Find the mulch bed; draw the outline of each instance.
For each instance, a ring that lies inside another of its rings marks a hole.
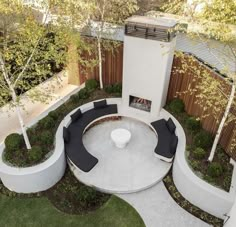
[[[25,194],[13,192],[9,190],[0,182],[0,193],[7,196],[14,198],[20,198],[24,199],[31,198],[47,197],[50,202],[59,210],[65,213],[72,214],[85,214],[96,210],[103,206],[106,202],[110,199],[111,195],[97,191],[94,189],[83,184],[77,180],[73,174],[69,169],[69,167],[67,167],[65,174],[61,180],[54,186],[46,191],[38,193]]]
[[[214,226],[215,227],[222,227],[223,225],[223,220],[216,217],[202,210],[196,206],[192,204],[181,195],[177,189],[173,181],[172,173],[172,169],[171,169],[168,174],[163,180],[165,186],[169,193],[178,205],[184,209],[191,214],[209,224]]]

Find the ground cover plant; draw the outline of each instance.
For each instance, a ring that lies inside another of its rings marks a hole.
[[[187,114],[184,110],[184,104],[182,100],[178,99],[173,99],[166,107],[167,110],[176,117],[181,124],[185,132],[186,138],[186,158],[189,165],[195,174],[201,178],[209,183],[226,191],[230,191],[231,182],[233,167],[230,163],[230,158],[223,149],[219,146],[217,147],[217,151],[212,162],[209,162],[208,159],[213,141],[213,136],[202,128],[200,121],[196,118]]]
[[[223,220],[220,219],[204,211],[192,204],[181,195],[178,191],[173,181],[172,175],[172,171],[169,171],[168,175],[163,179],[164,184],[170,194],[177,204],[190,213],[200,219],[215,227],[222,227],[223,225]]]
[[[55,110],[49,113],[46,117],[41,120],[34,126],[26,130],[28,134],[30,140],[32,144],[32,149],[28,150],[24,143],[23,136],[15,133],[8,136],[5,141],[5,146],[6,146],[3,157],[6,162],[14,166],[23,167],[31,166],[40,163],[48,158],[52,154],[54,147],[54,139],[56,131],[60,123],[67,114],[74,109],[88,102],[99,99],[111,97],[115,97],[113,93],[109,94],[102,90],[98,90],[98,81],[91,79],[86,82],[86,86],[82,89],[76,94],[72,95],[70,99],[65,103],[59,107]]]

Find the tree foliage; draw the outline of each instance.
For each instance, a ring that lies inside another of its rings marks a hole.
[[[198,90],[198,103],[205,109],[212,110],[212,115],[219,123],[219,127],[212,147],[212,151],[208,161],[212,161],[217,144],[224,126],[231,121],[236,121],[236,116],[230,112],[235,106],[235,92],[236,78],[235,70],[232,70],[229,62],[236,62],[236,2],[233,0],[227,0],[223,1],[217,0],[196,0],[188,1],[174,0],[170,5],[166,4],[164,8],[167,12],[176,13],[181,16],[184,21],[193,25],[195,29],[191,30],[187,28],[186,32],[191,36],[195,36],[199,40],[207,44],[207,47],[210,53],[224,66],[220,73],[228,75],[219,79],[213,78],[209,70],[201,70],[197,67],[188,63],[184,63],[188,65],[188,71],[191,67],[192,74],[198,82],[197,86],[193,85],[193,89]],[[222,43],[225,48],[219,51],[212,40],[212,39],[216,40]],[[225,84],[231,85],[231,92],[225,88]],[[235,143],[233,138],[231,150],[235,149]],[[215,54],[218,51],[220,58],[217,58]],[[212,66],[217,68],[217,65]]]

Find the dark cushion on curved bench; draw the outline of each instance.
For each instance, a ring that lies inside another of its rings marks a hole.
[[[73,122],[69,125],[68,129],[70,133],[70,141],[69,143],[65,143],[65,150],[67,154],[69,160],[73,163],[80,169],[85,172],[89,171],[98,163],[98,159],[89,153],[84,146],[82,140],[83,135],[84,131],[89,124],[98,118],[106,115],[113,114],[117,113],[117,107],[116,103],[111,105],[106,105],[106,107],[95,109],[94,108],[87,111],[82,114],[78,120]]]
[[[103,108],[107,106],[107,104],[106,100],[100,100],[102,101],[93,102],[94,106],[94,110],[95,109]]]
[[[170,132],[173,133],[175,132],[176,127],[172,119],[170,117],[166,123],[167,126]]]
[[[65,127],[63,127],[63,138],[65,143],[69,143],[70,139],[70,134],[69,130]]]
[[[176,150],[178,142],[178,137],[176,135],[172,135],[171,140],[170,149],[170,153],[174,155],[176,152]]]
[[[89,153],[85,148],[82,143],[78,144],[74,143],[67,146],[66,147],[66,151],[67,155],[71,162],[84,172],[88,172],[98,163],[98,159]]]
[[[72,121],[73,122],[77,121],[82,115],[81,111],[79,108],[77,111],[70,116]]]
[[[163,119],[156,121],[151,123],[151,124],[157,133],[158,135],[158,141],[157,145],[155,149],[155,153],[159,155],[169,159],[173,158],[174,154],[175,154],[178,142],[178,137],[174,134],[171,133],[168,128],[166,123],[167,123],[165,119]]]

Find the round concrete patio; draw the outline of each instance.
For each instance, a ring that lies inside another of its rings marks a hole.
[[[87,150],[93,155],[98,158],[99,162],[90,172],[86,173],[74,167],[71,168],[77,178],[84,183],[106,192],[115,193],[129,193],[143,190],[152,186],[161,180],[166,175],[172,165],[160,160],[154,156],[154,149],[157,143],[157,136],[147,124],[133,119],[132,118],[122,117],[122,120],[110,121],[106,121],[91,128],[83,135],[83,143]],[[110,137],[111,131],[117,128],[121,128],[129,130],[131,133],[131,139],[125,148],[117,148]]]

